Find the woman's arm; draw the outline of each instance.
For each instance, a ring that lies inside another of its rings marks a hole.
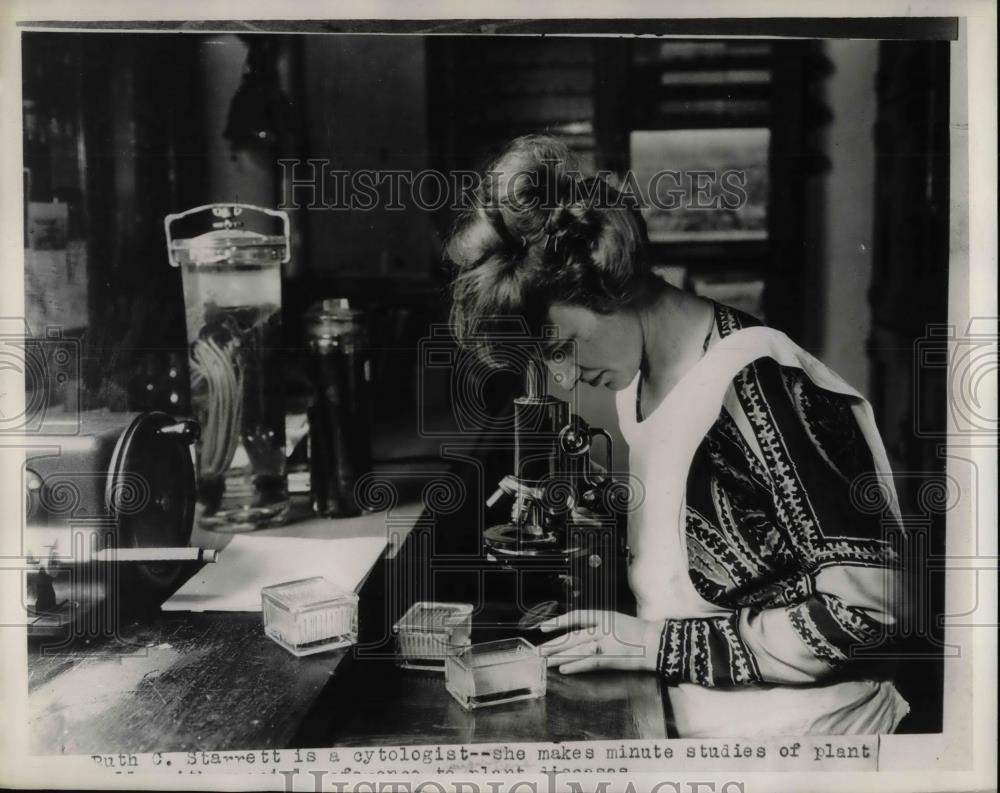
[[[799,370],[782,368],[768,358],[746,368],[735,380],[737,424],[746,435],[753,476],[770,490],[772,519],[745,529],[741,540],[753,542],[753,531],[778,535],[799,571],[796,579],[785,584],[782,595],[763,600],[751,597],[764,583],[742,580],[743,606],[737,597],[732,614],[650,623],[621,615],[570,613],[543,628],[576,630],[543,646],[543,651],[560,670],[570,672],[599,668],[656,669],[669,683],[692,682],[706,686],[732,686],[758,683],[807,684],[822,680],[859,658],[860,650],[888,643],[899,611],[900,572],[891,534],[899,538],[898,526],[891,514],[856,499],[858,477],[870,477],[874,469],[873,457],[851,411],[850,398],[820,390]]]
[[[898,524],[885,502],[883,510],[858,498],[857,482],[874,475],[873,456],[852,410],[851,398],[819,388],[800,369],[781,367],[772,359],[762,359],[744,369],[734,380],[738,426],[747,434],[747,447],[768,478],[773,504],[773,522],[765,528],[778,531],[797,561],[800,574],[793,587],[802,595],[774,606],[748,605],[716,618],[669,620],[663,625],[656,667],[669,681],[688,681],[710,686],[756,683],[809,683],[821,680],[858,658],[862,650],[888,643],[900,609],[901,576],[895,546],[901,537]]]
[[[895,621],[891,589],[898,584],[899,571],[833,565],[810,577],[814,592],[805,600],[792,606],[767,608],[745,607],[730,615],[713,618],[666,620],[660,636],[656,668],[670,683],[691,682],[706,686],[728,686],[757,683],[806,684],[821,680],[857,658],[860,650],[887,642]]]
[[[880,645],[895,620],[882,586],[897,579],[899,573],[836,566],[817,573],[815,593],[799,604],[782,608],[743,608],[731,614],[714,618],[672,619],[657,623],[617,613],[575,611],[541,624],[542,632],[572,631],[542,645],[541,653],[564,674],[600,669],[656,670],[671,684],[691,682],[710,687],[759,683],[802,684],[817,682],[851,661],[859,647]]]

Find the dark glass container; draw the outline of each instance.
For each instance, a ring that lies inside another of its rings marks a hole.
[[[346,298],[324,300],[310,308],[305,317],[305,328],[309,352],[310,372],[315,391],[309,410],[310,466],[310,483],[313,511],[321,516],[340,517],[361,514],[354,491],[358,479],[371,470],[370,353],[364,312],[351,306]]]

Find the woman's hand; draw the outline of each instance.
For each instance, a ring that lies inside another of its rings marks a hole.
[[[655,671],[658,647],[663,624],[609,611],[582,611],[576,610],[541,623],[538,628],[545,633],[561,630],[570,631],[543,644],[539,648],[549,667],[558,666],[560,672],[566,674],[602,669],[638,671]]]

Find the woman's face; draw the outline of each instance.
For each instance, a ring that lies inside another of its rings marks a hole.
[[[564,388],[571,389],[579,382],[616,391],[628,386],[639,369],[642,355],[642,334],[637,314],[629,309],[609,314],[601,314],[580,306],[556,303],[548,309],[548,323],[557,329],[558,339],[546,352],[545,361],[557,382]]]

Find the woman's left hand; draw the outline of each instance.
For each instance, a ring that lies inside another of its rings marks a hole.
[[[539,648],[549,667],[558,666],[560,672],[566,674],[602,669],[637,671],[653,671],[656,667],[658,647],[663,624],[609,611],[582,611],[576,610],[541,623],[538,629],[547,633],[562,630],[570,631],[543,644]]]

